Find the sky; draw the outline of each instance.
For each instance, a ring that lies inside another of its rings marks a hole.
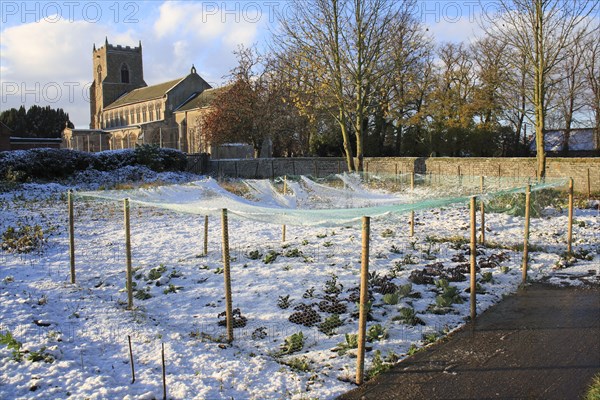
[[[187,75],[193,63],[201,76],[214,87],[224,83],[224,78],[235,65],[234,51],[239,45],[265,47],[278,12],[285,13],[287,1],[258,1],[58,1],[40,2],[0,1],[1,14],[0,29],[0,111],[23,105],[27,108],[34,104],[64,109],[77,128],[87,128],[89,124],[89,87],[92,81],[92,48],[103,46],[106,37],[110,44],[136,46],[141,39],[143,48],[144,78],[148,86]],[[427,0],[416,3],[416,14],[438,41],[466,41],[481,32],[476,21],[483,7],[478,0],[452,1],[439,1]],[[488,12],[494,12],[493,2],[489,2]]]

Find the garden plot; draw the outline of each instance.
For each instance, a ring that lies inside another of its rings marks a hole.
[[[332,398],[354,387],[361,234],[359,226],[320,227],[287,226],[287,242],[281,243],[281,226],[231,217],[229,227],[235,341],[225,344],[223,272],[221,257],[221,230],[219,218],[209,217],[209,254],[203,255],[204,217],[133,204],[131,210],[134,310],[126,310],[124,239],[121,203],[90,200],[75,200],[75,219],[77,285],[69,284],[69,259],[65,187],[58,185],[34,185],[2,194],[0,231],[34,226],[32,231],[21,231],[34,251],[9,246],[0,253],[0,330],[3,334],[0,346],[0,398],[162,398],[161,343],[165,346],[167,393],[169,398]],[[371,219],[370,296],[366,369],[368,378],[462,325],[468,317],[468,211],[464,205],[415,212],[415,237],[409,237],[408,217],[389,215]],[[542,217],[531,219],[530,277],[565,284],[591,284],[600,276],[600,218],[596,209],[575,209],[574,256],[564,257],[567,221],[566,209],[546,208]],[[486,214],[488,247],[478,246],[478,314],[517,288],[521,281],[523,217],[502,214]],[[132,385],[127,336],[131,338],[136,380]]]

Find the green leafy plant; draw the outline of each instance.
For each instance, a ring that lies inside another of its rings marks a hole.
[[[390,252],[394,254],[401,254],[402,252],[402,250],[395,245],[392,245],[390,248]]]
[[[166,267],[162,264],[158,267],[152,268],[148,273],[148,280],[151,281],[157,280],[161,278],[163,273],[166,271]]]
[[[338,355],[344,355],[349,350],[358,348],[358,335],[356,334],[345,334],[345,342],[339,343],[335,350],[337,351]]]
[[[293,248],[286,251],[284,255],[285,257],[294,258],[301,257],[303,256],[302,252],[298,249],[297,248]]]
[[[490,271],[482,273],[482,276],[480,281],[484,283],[489,283],[493,282],[493,276],[492,272],[488,272]]]
[[[366,379],[368,380],[372,379],[378,375],[391,369],[394,364],[386,360],[395,358],[388,355],[385,360],[381,355],[381,350],[375,350],[373,358],[372,367],[366,371]]]
[[[444,308],[449,307],[453,304],[462,304],[463,300],[460,296],[457,286],[450,286],[446,279],[441,279],[435,282],[437,288],[442,290],[442,293],[436,296],[436,306]]]
[[[319,326],[319,331],[320,331],[325,334],[330,336],[334,334],[334,330],[339,327],[343,325],[343,321],[340,318],[338,314],[334,314],[329,317],[326,318]]]
[[[41,347],[39,350],[35,351],[31,351],[28,353],[26,358],[28,361],[35,362],[43,361],[47,363],[51,363],[55,361],[54,356],[46,352],[46,347]]]
[[[287,309],[291,305],[290,296],[291,295],[287,295],[285,296],[279,296],[278,302],[277,303],[280,309]]]
[[[382,237],[385,238],[390,238],[395,236],[395,234],[393,230],[388,228],[384,230],[383,230],[381,234]]]
[[[314,287],[310,287],[312,288],[307,289],[303,295],[302,297],[306,299],[315,297],[314,296],[314,292],[315,288]]]
[[[398,304],[400,297],[398,292],[394,292],[396,293],[389,293],[384,295],[383,298],[383,302],[388,305],[394,305]]]
[[[397,291],[398,295],[402,298],[406,297],[410,295],[412,291],[412,284],[410,281],[409,283],[402,285],[399,286]]]
[[[298,332],[289,336],[285,338],[285,343],[281,347],[280,355],[284,355],[291,354],[296,352],[301,351],[304,345],[305,338],[302,332]]]
[[[433,343],[437,341],[439,337],[439,333],[437,332],[430,332],[432,333],[427,333],[422,335],[422,339],[425,344],[429,344]]]
[[[10,331],[6,331],[5,333],[0,333],[0,344],[7,346],[8,350],[12,350],[12,359],[18,362],[22,360],[22,356],[21,351],[22,343],[15,339]]]
[[[424,322],[417,316],[416,312],[413,308],[409,307],[404,307],[400,309],[400,315],[393,317],[392,320],[396,321],[400,321],[408,325],[414,326],[418,325],[424,325]]]
[[[167,288],[163,290],[164,295],[165,294],[176,293],[183,288],[172,284],[169,284]]]
[[[366,333],[366,340],[369,342],[378,341],[384,339],[386,339],[388,336],[387,330],[380,325],[380,324],[377,324],[370,326]]]
[[[276,262],[275,261],[279,255],[279,253],[273,250],[271,250],[264,256],[266,257],[262,261],[266,264],[270,264],[274,262]]]
[[[248,251],[247,256],[248,258],[254,260],[260,259],[262,257],[262,253],[258,250],[253,250],[249,252]]]
[[[280,361],[281,363],[290,367],[293,371],[300,372],[306,372],[310,371],[310,364],[307,358],[305,357],[295,357],[288,360],[284,360]]]
[[[26,225],[18,224],[17,228],[10,226],[2,233],[2,240],[0,247],[7,252],[18,253],[30,253],[37,250],[41,250],[42,246],[46,243],[47,239],[45,233],[40,225]]]
[[[600,372],[593,377],[589,387],[584,396],[583,400],[599,400],[600,398]]]
[[[415,354],[421,350],[420,348],[415,345],[417,344],[412,343],[409,348],[407,352],[407,355],[411,356]]]
[[[324,290],[325,294],[336,295],[341,293],[343,289],[343,285],[337,281],[338,277],[334,274],[332,274],[330,279],[326,281]]]
[[[151,288],[147,287],[144,289],[135,291],[134,296],[137,299],[142,300],[146,300],[152,297],[151,292],[150,294],[150,289]]]

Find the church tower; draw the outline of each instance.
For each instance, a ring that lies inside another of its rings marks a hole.
[[[90,110],[91,114],[90,125],[90,129],[101,129],[101,113],[104,108],[112,103],[122,95],[135,89],[147,86],[143,78],[142,47],[140,40],[138,47],[133,47],[117,45],[110,45],[106,37],[104,46],[97,49],[94,43],[93,54],[93,75],[94,79],[90,89]]]

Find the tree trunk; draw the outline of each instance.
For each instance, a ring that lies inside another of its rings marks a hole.
[[[537,0],[536,5],[535,47],[534,84],[534,103],[536,127],[537,170],[538,179],[543,180],[545,176],[546,169],[545,138],[545,73],[544,39],[543,24],[543,13],[541,1]]]
[[[338,121],[340,126],[343,139],[343,145],[347,164],[348,172],[352,172],[356,170],[355,169],[354,161],[349,135],[347,130],[346,121],[342,108],[340,107],[339,113],[339,117]]]

